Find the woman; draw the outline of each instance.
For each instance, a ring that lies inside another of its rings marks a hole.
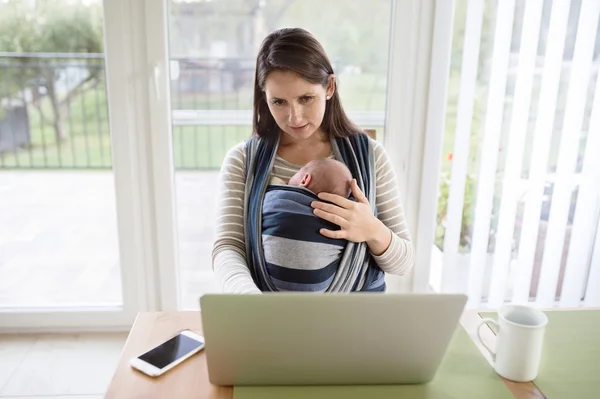
[[[384,291],[384,273],[403,275],[412,268],[414,251],[400,201],[395,173],[383,147],[368,137],[347,118],[337,93],[334,71],[324,50],[317,40],[305,30],[285,28],[269,34],[262,43],[256,62],[252,139],[230,149],[223,162],[219,179],[216,239],[213,250],[213,268],[222,290],[228,293],[257,293],[277,290],[261,249],[261,212],[265,191],[271,176],[287,181],[304,165],[315,159],[334,158],[346,163],[355,177],[350,186],[355,201],[323,192],[311,204],[316,216],[339,227],[334,229],[320,229],[321,236],[331,239],[347,241],[342,264],[327,281],[326,292]],[[318,271],[299,271],[291,268],[282,272],[293,280],[312,279]],[[294,287],[293,281],[288,281],[288,286]]]

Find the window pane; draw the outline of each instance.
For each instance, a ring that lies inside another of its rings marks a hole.
[[[481,2],[457,0],[449,90],[435,244],[433,252],[432,284],[442,290],[468,292],[476,305],[480,301],[495,308],[505,301],[524,302],[534,301],[544,306],[550,306],[556,301],[574,306],[584,298],[598,215],[598,178],[594,176],[599,167],[592,149],[598,146],[600,103],[598,80],[600,46],[598,17],[600,13],[600,3],[575,1],[518,1],[514,2],[484,1],[482,10],[476,6]]]
[[[115,198],[105,85],[102,2],[98,1],[20,1],[0,2],[0,134],[0,307],[115,305],[122,304]]]
[[[218,171],[227,150],[250,136],[255,57],[262,39],[274,29],[292,26],[304,28],[312,32],[323,45],[334,66],[344,107],[353,121],[363,128],[376,128],[378,141],[383,139],[387,81],[388,50],[390,31],[390,0],[365,1],[263,0],[178,1],[171,0],[170,5],[170,46],[173,137],[176,174],[176,185],[182,305],[186,308],[198,308],[198,295],[217,289],[212,275],[211,256],[214,225],[215,193]]]

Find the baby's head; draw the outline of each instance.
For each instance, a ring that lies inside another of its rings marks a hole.
[[[317,194],[322,192],[326,192],[339,195],[347,199],[351,193],[350,184],[352,177],[351,173],[344,163],[331,159],[320,159],[311,161],[301,168],[289,181],[289,185],[304,187]]]

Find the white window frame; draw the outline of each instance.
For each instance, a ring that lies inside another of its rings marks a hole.
[[[431,253],[435,229],[439,180],[450,60],[454,7],[454,0],[399,0],[394,3],[387,101],[385,146],[398,177],[402,201],[415,248],[415,265],[411,273],[405,277],[387,276],[391,292],[430,292],[431,288],[429,284]]]
[[[179,291],[173,150],[172,146],[168,38],[168,4],[166,0],[104,0],[105,42],[107,91],[117,204],[120,262],[122,274],[123,306],[116,308],[87,308],[19,309],[0,313],[0,332],[19,331],[59,331],[128,330],[139,311],[176,311],[180,302]],[[414,244],[417,249],[415,269],[405,277],[389,276],[389,291],[428,291],[429,257],[435,222],[441,143],[446,92],[440,93],[440,87],[446,89],[450,47],[447,36],[452,30],[452,12],[454,1],[418,0],[392,0],[389,73],[384,143],[397,174],[403,204]],[[434,22],[446,22],[434,27]]]
[[[154,79],[155,68],[162,77],[166,76],[166,66],[160,63],[160,58],[166,51],[157,35],[146,34],[161,28],[166,38],[166,26],[160,24],[155,8],[164,4],[159,0],[104,0],[104,27],[107,94],[118,221],[119,251],[123,301],[120,307],[48,307],[0,309],[0,332],[44,332],[106,330],[128,331],[139,311],[175,310],[177,301],[175,286],[177,268],[176,263],[172,173],[170,122],[161,112],[153,112],[159,107],[169,110],[168,96],[162,95],[168,88],[161,79]]]
[[[424,165],[434,165],[423,158],[426,142],[427,120],[440,112],[443,117],[445,108],[438,109],[430,116],[428,110],[431,106],[445,107],[445,94],[441,102],[437,101],[439,93],[432,97],[429,92],[429,80],[434,76],[446,83],[449,68],[441,63],[430,71],[431,53],[433,49],[434,19],[453,6],[454,2],[427,0],[398,0],[392,2],[387,104],[384,142],[398,177],[402,201],[415,245],[421,242],[429,248],[432,241],[425,234],[422,240],[419,234],[420,226],[435,223],[435,209],[429,213],[421,211],[420,200],[422,190],[431,191],[432,187],[422,188],[421,179],[426,175],[429,183],[435,180],[433,188],[437,191],[437,179],[439,168],[426,167],[425,171],[433,173],[435,177],[422,173]],[[146,0],[145,5],[145,14],[151,28],[146,31],[146,39],[149,44],[147,64],[160,67],[155,83],[159,91],[159,97],[154,93],[150,93],[152,116],[152,151],[153,167],[157,171],[154,175],[154,197],[162,205],[157,207],[155,213],[159,251],[162,255],[157,265],[163,309],[175,310],[179,302],[179,287],[176,244],[173,169],[171,138],[171,109],[168,95],[160,96],[161,92],[169,94],[169,60],[167,27],[168,15],[167,0]],[[420,286],[413,282],[413,273],[403,277],[387,276],[389,292],[420,290]],[[417,265],[414,272],[418,277],[427,273],[429,259],[417,254]],[[445,37],[438,37],[436,46],[446,48],[448,63],[451,45]],[[452,15],[446,17],[451,25]],[[428,154],[436,149],[427,148]],[[451,32],[452,26],[443,28]],[[445,34],[435,31],[438,36]]]
[[[437,193],[446,100],[445,92],[448,80],[452,31],[454,0],[393,0],[390,20],[390,58],[388,70],[388,86],[384,143],[398,177],[402,202],[414,243],[417,249],[415,270],[406,276],[386,276],[389,292],[428,291],[429,262],[437,207]],[[179,303],[179,287],[176,244],[173,169],[171,138],[171,111],[169,95],[157,97],[150,93],[153,123],[152,136],[152,155],[154,168],[157,172],[154,176],[154,198],[163,205],[155,209],[161,257],[157,263],[162,309],[176,310]],[[155,82],[160,93],[169,93],[168,13],[168,0],[146,0],[145,14],[152,27],[145,32],[149,45],[147,64],[160,67]],[[436,85],[430,93],[430,80]],[[434,28],[436,20],[441,25]],[[442,93],[437,85],[443,87]]]

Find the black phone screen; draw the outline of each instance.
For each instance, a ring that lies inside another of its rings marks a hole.
[[[139,356],[140,359],[160,369],[165,367],[194,350],[203,345],[203,343],[181,334],[179,334],[153,349]]]

